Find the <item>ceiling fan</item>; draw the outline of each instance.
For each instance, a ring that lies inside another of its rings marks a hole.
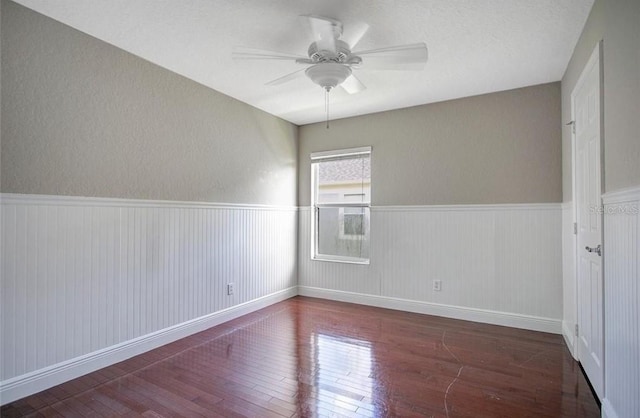
[[[344,30],[342,22],[330,18],[313,15],[304,15],[300,17],[309,29],[313,40],[308,48],[307,57],[300,55],[270,51],[252,48],[234,48],[233,59],[278,60],[291,60],[306,67],[266,83],[271,86],[279,85],[305,75],[313,82],[322,87],[327,93],[338,86],[351,95],[366,89],[365,85],[354,75],[354,70],[422,70],[428,58],[426,43],[417,43],[363,51],[352,51],[370,27],[364,23],[353,23]]]

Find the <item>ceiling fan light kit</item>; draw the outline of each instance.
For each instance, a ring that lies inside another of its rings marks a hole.
[[[320,64],[316,64],[306,69],[305,73],[311,80],[311,81],[320,86],[327,92],[341,84],[353,73],[350,67],[339,63],[322,63]]]

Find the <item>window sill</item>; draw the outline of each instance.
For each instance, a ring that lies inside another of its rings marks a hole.
[[[337,263],[350,264],[367,265],[371,264],[369,259],[348,258],[325,256],[319,255],[321,256],[316,256],[311,258],[312,261],[320,261]]]

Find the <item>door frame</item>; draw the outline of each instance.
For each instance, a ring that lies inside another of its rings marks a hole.
[[[579,262],[578,233],[575,227],[578,217],[577,186],[577,148],[575,126],[576,115],[575,110],[575,97],[578,87],[582,85],[587,75],[586,71],[596,59],[599,68],[600,132],[599,138],[600,146],[600,204],[601,208],[605,177],[604,166],[604,91],[603,56],[603,40],[599,40],[589,58],[583,67],[580,75],[571,92],[571,117],[572,131],[571,138],[572,186],[572,218],[574,227],[573,242],[573,252],[572,256],[574,271],[573,277],[575,285],[573,295],[575,303],[574,310],[576,331],[580,322],[579,291]],[[603,288],[602,292],[603,296],[602,304],[603,308],[602,314],[603,334],[603,360],[606,350],[604,335],[604,323],[605,309],[604,300],[605,260],[606,250],[604,246],[604,215],[601,211],[601,240],[603,248],[602,265],[601,269]],[[573,357],[580,362],[580,356],[578,338],[578,333],[574,331]],[[606,365],[603,361],[603,397],[604,399],[605,387],[604,374]]]

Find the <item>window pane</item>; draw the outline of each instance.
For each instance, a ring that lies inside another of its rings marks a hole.
[[[356,236],[364,235],[364,218],[362,214],[350,214],[344,213],[344,220],[343,235]]]
[[[363,259],[369,259],[369,207],[333,207],[331,208],[319,208],[317,213],[318,243],[317,254],[322,255],[348,257]]]
[[[370,184],[371,180],[370,159],[370,154],[327,161],[320,161],[316,163],[318,167],[317,184],[317,203],[365,202],[370,202]]]

